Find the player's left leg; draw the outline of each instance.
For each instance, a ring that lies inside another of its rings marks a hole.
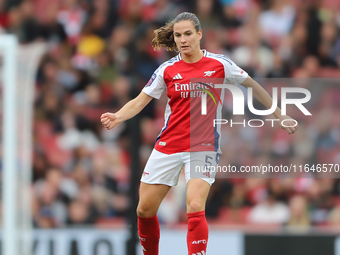
[[[206,202],[211,185],[214,184],[216,172],[215,170],[218,164],[219,154],[213,151],[208,151],[204,152],[189,152],[184,155],[185,169],[185,176],[187,184],[187,194],[186,198],[188,222],[188,227],[187,242],[189,255],[205,255],[206,253],[208,238],[208,226],[205,215],[205,208]]]
[[[208,238],[208,226],[205,215],[205,206],[208,194],[210,189],[210,185],[207,181],[200,179],[190,179],[187,184],[187,189],[186,202],[187,206],[188,228],[187,238],[188,252],[189,255],[193,255],[200,254],[205,255],[207,246]]]

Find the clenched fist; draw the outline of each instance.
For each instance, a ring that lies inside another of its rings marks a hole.
[[[294,134],[297,130],[299,126],[297,122],[287,115],[282,115],[280,119],[281,124],[281,128],[286,130],[287,134]],[[282,121],[285,121],[284,126],[282,125]]]
[[[113,128],[119,123],[117,117],[114,113],[108,113],[110,112],[106,113],[105,113],[101,115],[101,121],[104,126],[109,130]]]

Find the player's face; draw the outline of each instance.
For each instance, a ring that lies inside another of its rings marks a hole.
[[[200,41],[202,37],[202,32],[200,29],[197,33],[196,31],[192,21],[181,21],[179,22],[174,24],[174,39],[177,46],[177,47],[181,53],[188,55],[197,54],[195,53],[199,54],[200,50]]]

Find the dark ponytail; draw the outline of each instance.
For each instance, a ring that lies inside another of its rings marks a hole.
[[[179,22],[188,20],[192,22],[195,28],[196,32],[198,32],[201,28],[200,22],[199,21],[195,14],[187,12],[182,12],[184,13],[179,14],[174,20],[168,23],[164,26],[154,31],[155,35],[155,37],[152,41],[152,47],[155,49],[159,49],[163,47],[167,49],[166,50],[170,51],[174,51],[174,50],[178,51],[176,44],[174,40],[173,29],[174,24]]]

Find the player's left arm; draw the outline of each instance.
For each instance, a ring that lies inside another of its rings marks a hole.
[[[254,80],[249,76],[248,76],[244,82],[241,85],[247,88],[251,87],[253,90],[253,96],[260,102],[268,109],[271,108],[272,104],[272,99],[270,95],[264,90],[262,86],[261,86]],[[275,118],[280,120],[280,124],[283,120],[285,120],[286,126],[294,126],[296,122],[291,119],[292,118],[287,115],[282,115],[281,113],[281,109],[277,106],[276,109],[273,114]],[[285,127],[281,125],[282,128],[285,129],[288,134],[293,134],[298,128],[298,124],[294,127]]]

